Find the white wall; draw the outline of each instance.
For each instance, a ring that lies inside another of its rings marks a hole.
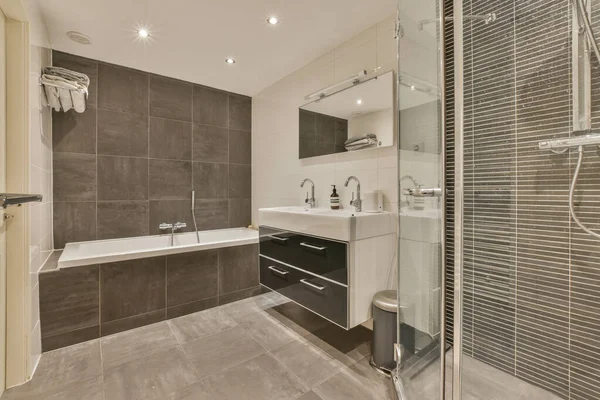
[[[376,134],[380,141],[386,141],[397,136],[394,130],[394,124],[393,117],[393,110],[390,109],[382,111],[374,112],[359,116],[350,118],[348,121],[348,137],[358,136],[370,133]]]
[[[25,1],[30,19],[30,173],[30,192],[43,194],[43,202],[30,204],[30,257],[31,297],[31,317],[28,371],[30,377],[36,367],[41,355],[41,337],[39,307],[39,295],[38,272],[41,267],[50,254],[53,248],[52,217],[53,212],[52,205],[52,116],[50,108],[45,106],[45,99],[39,81],[42,68],[51,64],[51,52],[46,27],[34,1]]]
[[[378,66],[384,71],[397,69],[396,58],[396,42],[393,36],[395,13],[384,20],[296,71],[253,97],[252,110],[253,130],[252,141],[252,192],[253,224],[258,224],[258,208],[304,204],[306,189],[299,188],[302,178],[310,178],[315,182],[317,205],[327,208],[332,184],[336,185],[344,207],[349,208],[351,192],[356,189],[353,182],[347,189],[342,186],[349,175],[356,175],[361,182],[362,192],[378,189],[384,192],[385,210],[397,211],[397,146],[351,153],[344,153],[298,160],[298,107],[306,102],[306,95],[345,79],[361,70],[373,71]]]

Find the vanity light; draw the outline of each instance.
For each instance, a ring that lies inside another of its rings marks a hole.
[[[274,25],[278,24],[279,21],[277,17],[275,16],[270,16],[267,20],[267,21],[270,25]]]
[[[362,99],[358,99],[356,102],[357,105],[361,105],[362,103]]]
[[[236,61],[232,58],[226,58],[225,61],[227,64],[234,64],[235,62]]]
[[[140,28],[138,31],[138,36],[141,38],[148,38],[150,36],[149,31],[145,28]]]

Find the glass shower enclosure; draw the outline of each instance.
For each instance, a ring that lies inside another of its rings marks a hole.
[[[487,400],[567,399],[588,400],[600,398],[600,208],[600,50],[600,0],[398,0],[398,42],[399,182],[398,334],[396,353],[399,367],[392,374],[399,399],[420,399]]]

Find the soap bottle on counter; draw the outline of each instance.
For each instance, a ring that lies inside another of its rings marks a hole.
[[[333,187],[333,191],[330,197],[330,206],[332,210],[339,210],[340,208],[340,199],[338,194],[336,190],[336,186],[334,185],[330,185]]]

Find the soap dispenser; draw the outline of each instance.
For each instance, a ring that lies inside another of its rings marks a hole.
[[[336,186],[335,185],[331,185],[333,188],[332,195],[331,193],[330,200],[330,206],[332,210],[339,210],[340,208],[340,199],[338,194],[336,190]]]

